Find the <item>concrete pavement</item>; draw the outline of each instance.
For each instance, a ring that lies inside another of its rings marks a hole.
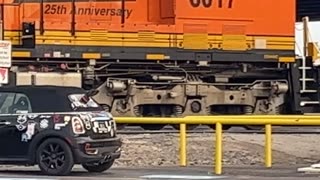
[[[297,172],[297,168],[310,165],[299,165],[301,166],[281,167],[274,167],[270,169],[267,169],[262,166],[230,167],[225,167],[223,170],[223,175],[218,176],[213,174],[213,167],[191,167],[183,168],[179,167],[137,168],[121,168],[115,167],[104,173],[88,173],[77,165],[70,176],[59,177],[47,176],[41,175],[39,169],[36,167],[16,167],[18,166],[10,167],[0,168],[0,180],[83,180],[100,180],[104,179],[113,180],[163,180],[167,179],[174,180],[179,180],[183,179],[190,180],[215,180],[213,179],[222,180],[236,179],[263,180],[271,179],[288,180],[297,180],[304,179],[311,180],[320,178],[320,174],[316,173],[309,174]]]

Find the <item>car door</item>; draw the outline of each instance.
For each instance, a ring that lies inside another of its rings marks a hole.
[[[13,105],[15,93],[5,92],[0,92],[0,145],[4,146],[0,149],[0,158],[8,158],[8,154],[9,156],[11,149],[12,151],[12,144],[9,142],[13,141],[10,138],[14,132],[15,126],[13,122],[13,117],[11,113],[9,112],[9,108]]]
[[[27,96],[21,93],[8,93],[0,92],[0,145],[4,146],[4,148],[0,148],[0,159],[13,158],[25,158],[27,154],[29,145],[30,137],[27,135],[30,131],[30,123],[28,119],[29,115],[31,111],[31,106]],[[32,125],[31,129],[34,130],[34,125]]]

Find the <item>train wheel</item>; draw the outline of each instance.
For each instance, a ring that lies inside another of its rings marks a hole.
[[[157,130],[161,130],[164,126],[165,125],[151,124],[145,124],[140,126],[145,130],[151,130],[152,131]]]
[[[197,128],[198,126],[199,125],[189,124],[187,125],[186,126],[186,130],[193,130]],[[173,128],[177,130],[180,130],[180,124],[176,124],[172,125]]]

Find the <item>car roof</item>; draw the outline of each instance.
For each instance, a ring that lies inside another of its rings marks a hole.
[[[0,87],[0,92],[16,92],[27,93],[27,94],[31,93],[35,93],[49,91],[54,91],[58,93],[58,94],[62,94],[79,93],[84,93],[85,91],[84,89],[77,87],[67,86],[63,86],[45,85],[19,85],[17,86],[12,86],[4,87]]]
[[[74,110],[72,108],[71,110],[70,102],[68,96],[71,94],[82,94],[86,92],[84,89],[77,87],[62,86],[46,85],[20,85],[18,86],[6,86],[0,87],[0,92],[22,93],[28,96],[30,102],[33,109],[33,111],[40,112],[69,112]]]

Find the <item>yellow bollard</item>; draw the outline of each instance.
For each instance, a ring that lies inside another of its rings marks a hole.
[[[272,165],[272,128],[271,124],[267,124],[266,126],[265,124],[265,166],[267,167],[271,167]]]
[[[222,124],[218,122],[217,124],[216,122],[216,131],[215,129],[216,135],[216,141],[215,145],[216,143],[215,156],[215,174],[219,174],[218,175],[222,173]]]
[[[187,165],[186,150],[187,152],[186,147],[186,124],[180,124],[180,166],[185,166]]]

